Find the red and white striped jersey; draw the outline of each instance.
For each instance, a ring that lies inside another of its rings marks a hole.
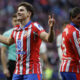
[[[39,50],[41,42],[40,35],[40,33],[44,31],[44,30],[38,23],[34,22],[34,23],[30,21],[27,25],[22,28],[18,27],[14,28],[14,29],[11,35],[11,38],[13,38],[15,42],[16,46],[16,52],[17,56],[16,61],[16,67],[14,73],[15,74],[25,75],[26,74],[38,73],[38,74],[42,73],[42,70],[40,61]]]
[[[78,40],[80,37],[80,32],[78,28],[77,29],[77,25],[76,27],[74,23],[70,23],[72,24],[68,24],[64,30],[62,34],[62,46],[61,44],[63,54],[62,59],[61,65],[60,68],[60,72],[73,72],[80,73],[80,45],[78,41]]]

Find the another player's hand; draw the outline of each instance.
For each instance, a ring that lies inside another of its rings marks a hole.
[[[10,77],[10,73],[8,69],[4,69],[4,71],[3,72],[6,77]]]
[[[51,16],[50,14],[49,17],[48,24],[50,28],[53,28],[54,26],[55,21],[54,16],[54,15]]]

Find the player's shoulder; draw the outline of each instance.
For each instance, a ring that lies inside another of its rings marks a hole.
[[[41,30],[44,28],[37,22],[33,22],[33,27],[38,29]]]
[[[70,29],[70,25],[68,24],[67,24],[62,33],[62,37],[64,35],[65,36],[69,35],[70,31],[69,27]]]
[[[64,32],[71,32],[73,29],[71,25],[69,24],[67,24],[63,31]]]
[[[74,29],[72,25],[68,24],[67,24],[63,31],[63,32],[62,36],[65,37],[70,38],[72,36]]]

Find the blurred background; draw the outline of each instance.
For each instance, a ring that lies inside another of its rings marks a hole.
[[[74,7],[80,7],[80,0],[75,0],[77,1],[73,0],[0,0],[0,34],[1,34],[5,31],[11,28],[12,28],[11,19],[12,19],[12,15],[16,12],[18,3],[22,2],[23,1],[31,3],[34,7],[35,11],[35,15],[34,15],[32,20],[35,21],[39,22],[44,28],[48,33],[48,14],[54,14],[54,16],[56,20],[54,29],[55,31],[55,36],[56,34],[54,42],[52,44],[48,43],[46,45],[47,49],[46,50],[47,60],[48,63],[47,64],[45,60],[43,63],[43,67],[44,71],[43,70],[44,75],[43,77],[44,79],[42,80],[61,80],[59,72],[60,56],[58,52],[58,47],[59,47],[61,42],[57,42],[61,39],[59,37],[59,39],[57,38],[60,33],[61,35],[61,33],[63,29],[63,25],[64,23],[69,21],[69,10],[73,8]],[[6,80],[5,75],[3,73],[1,62],[0,60],[0,80]]]

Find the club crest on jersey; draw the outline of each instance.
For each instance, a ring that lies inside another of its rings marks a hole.
[[[17,49],[20,50],[21,50],[21,40],[17,40]]]

